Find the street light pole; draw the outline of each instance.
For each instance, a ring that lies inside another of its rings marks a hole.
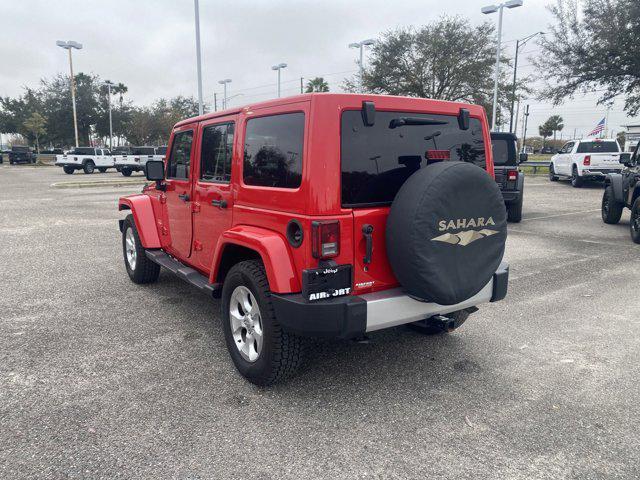
[[[113,84],[109,81],[105,82],[106,87],[107,85],[108,91],[108,98],[109,120],[109,146],[110,150],[112,149],[113,137],[112,119],[111,98],[111,87]]]
[[[227,93],[227,84],[232,82],[232,80],[230,79],[223,79],[225,80],[221,80],[217,83],[223,85],[223,97],[222,108],[224,111],[227,107],[227,102],[228,98]]]
[[[516,93],[516,84],[518,61],[519,46],[524,46],[526,42],[538,35],[544,35],[546,32],[537,32],[522,39],[516,41],[513,78],[512,87],[512,96],[510,110],[510,126],[509,133],[515,133],[516,128],[514,128],[514,117],[513,113]],[[517,123],[517,114],[516,116],[516,125]]]
[[[273,71],[274,70],[277,71],[277,97],[280,98],[281,96],[281,70],[287,67],[287,63],[281,63],[271,67]]]
[[[79,141],[77,121],[76,103],[75,94],[75,82],[73,70],[72,58],[72,54],[71,50],[75,48],[79,50],[83,48],[82,44],[74,41],[57,41],[56,45],[64,49],[68,50],[69,61],[70,71],[70,84],[72,101],[73,113],[74,128],[75,138],[75,146],[78,147],[79,145]]]
[[[199,115],[202,115],[204,111],[203,106],[202,78],[201,59],[200,31],[199,12],[199,0],[194,0],[195,16],[196,49],[197,71],[198,95],[198,107]]]
[[[364,47],[372,45],[376,42],[372,39],[368,39],[358,42],[354,42],[349,44],[349,48],[359,48],[359,58],[358,62],[359,68],[359,92],[362,93],[364,92],[363,76],[364,74]]]
[[[503,14],[504,7],[510,8],[515,8],[523,5],[523,0],[509,0],[509,1],[496,5],[492,5],[484,7],[480,10],[484,14],[491,14],[499,11],[499,18],[497,36],[496,58],[494,82],[494,88],[492,114],[492,130],[495,131],[496,125],[498,90],[500,67],[501,43],[502,32]]]

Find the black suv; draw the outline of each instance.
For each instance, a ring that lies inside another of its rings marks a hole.
[[[639,144],[635,149],[633,154],[625,153],[620,153],[620,162],[626,167],[619,173],[610,173],[605,179],[605,189],[602,200],[601,213],[603,221],[608,224],[615,224],[619,222],[622,212],[625,207],[631,209],[630,228],[631,239],[636,243],[640,243],[640,159]]]
[[[23,146],[13,146],[9,154],[9,163],[12,165],[18,163],[36,163],[36,156],[29,147]]]
[[[507,211],[507,218],[509,222],[520,222],[522,217],[523,194],[524,182],[524,176],[518,169],[518,164],[527,160],[529,156],[525,153],[517,154],[517,138],[513,133],[491,132],[492,153],[494,165],[495,179],[502,193]]]

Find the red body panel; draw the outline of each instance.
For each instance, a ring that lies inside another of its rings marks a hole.
[[[145,210],[133,208],[136,224],[145,231],[144,247],[162,248],[180,260],[207,275],[213,284],[218,278],[218,271],[226,246],[233,244],[255,250],[263,259],[271,290],[278,293],[300,292],[302,269],[318,267],[319,261],[311,255],[311,223],[315,220],[338,220],[340,224],[340,255],[332,260],[353,266],[353,293],[357,294],[390,288],[399,285],[386,258],[385,229],[389,207],[352,209],[341,207],[340,129],[342,111],[362,109],[362,101],[373,101],[377,110],[457,115],[461,107],[468,109],[471,117],[479,118],[483,126],[487,172],[493,176],[489,131],[484,110],[480,106],[424,99],[370,95],[322,94],[308,94],[261,103],[239,109],[205,115],[179,122],[173,132],[193,129],[195,134],[191,157],[191,179],[185,182],[168,179],[166,195],[151,188],[146,194],[121,199],[122,204],[133,204],[132,198],[148,198]],[[303,111],[305,115],[302,180],[300,187],[293,189],[249,186],[242,183],[246,121],[259,116]],[[199,180],[200,146],[203,126],[231,121],[236,122],[230,183],[204,183]],[[302,225],[304,240],[298,248],[292,247],[286,239],[287,224],[295,219]],[[361,226],[366,223],[374,226],[372,264],[364,265],[365,247]],[[188,193],[191,201],[185,202],[170,198],[180,193]],[[226,200],[226,210],[211,205],[211,200]],[[168,151],[172,148],[174,133],[171,134]],[[155,211],[151,206],[151,197],[156,203]]]
[[[119,198],[119,210],[131,210],[138,232],[142,245],[146,248],[152,249],[161,247],[161,244],[156,225],[156,213],[154,212],[153,199],[151,196],[144,194],[140,194]],[[160,209],[156,207],[158,214]]]

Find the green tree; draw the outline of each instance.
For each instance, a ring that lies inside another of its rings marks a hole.
[[[307,82],[305,93],[322,92],[329,92],[329,84],[325,81],[323,77],[315,77]]]
[[[375,42],[370,55],[369,67],[364,70],[363,83],[365,91],[373,93],[420,97],[456,101],[465,101],[483,105],[490,116],[493,95],[495,58],[495,30],[493,24],[487,22],[474,27],[465,17],[445,17],[417,29],[401,28],[387,32]],[[510,97],[506,94],[499,97],[499,109],[508,107]],[[345,88],[352,91],[356,89],[357,77],[345,81]],[[500,91],[505,92],[512,90],[505,88],[508,82],[506,70],[502,69],[504,74]],[[508,64],[508,58],[501,58],[503,64]]]
[[[539,133],[542,138],[542,145],[544,148],[545,144],[546,138],[550,137],[553,133],[552,125],[548,122],[550,121],[548,119],[546,122],[539,126]]]
[[[24,123],[23,125],[26,130],[35,137],[36,145],[36,150],[39,154],[40,150],[40,146],[39,139],[42,135],[46,134],[46,128],[45,130],[46,121],[44,117],[40,114],[38,112],[34,112]]]
[[[556,139],[556,133],[563,130],[564,126],[562,117],[558,115],[554,115],[549,117],[545,123],[551,130],[555,141]]]
[[[631,117],[640,111],[640,63],[638,59],[637,46],[640,42],[640,2],[633,0],[557,0],[549,9],[555,19],[555,25],[550,26],[547,34],[539,43],[542,48],[540,56],[533,60],[546,83],[539,93],[540,99],[547,99],[559,104],[579,93],[601,92],[598,102],[602,104],[611,104],[615,96],[623,95],[625,99],[625,110]]]

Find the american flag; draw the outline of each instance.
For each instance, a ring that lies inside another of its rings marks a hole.
[[[605,125],[605,118],[603,118],[596,126],[591,132],[589,132],[587,136],[592,137],[590,136],[595,136],[599,134],[604,131]]]

